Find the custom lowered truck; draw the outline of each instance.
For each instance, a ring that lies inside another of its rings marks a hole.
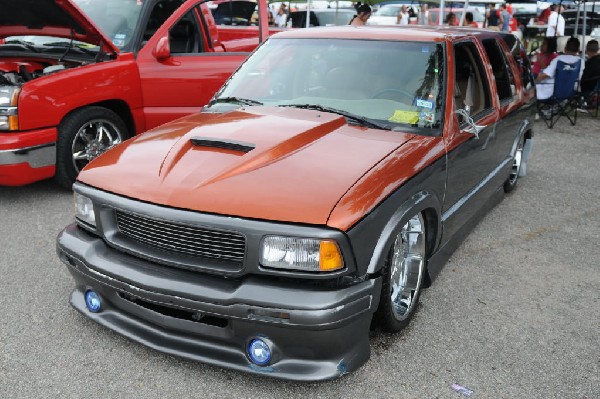
[[[76,221],[58,236],[58,253],[75,280],[70,303],[89,318],[136,341],[165,352],[226,367],[281,378],[311,380],[334,378],[357,369],[369,358],[369,329],[372,321],[393,332],[407,327],[417,308],[420,293],[440,271],[445,261],[487,209],[514,189],[524,172],[533,138],[535,88],[529,62],[519,41],[510,33],[446,27],[343,27],[288,30],[273,36],[255,51],[202,111],[161,126],[121,144],[99,156],[82,171],[73,187],[77,206]]]
[[[132,136],[171,120],[200,110],[259,42],[259,35],[265,37],[268,32],[267,26],[217,26],[205,0],[0,0],[0,134],[0,185],[22,185],[54,176],[60,185],[70,188],[80,170],[92,159],[110,147]]]

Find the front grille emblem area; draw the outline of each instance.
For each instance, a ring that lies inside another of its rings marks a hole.
[[[190,256],[229,263],[238,267],[242,265],[245,257],[246,243],[245,236],[237,232],[220,231],[192,225],[170,222],[137,214],[116,210],[116,220],[118,229],[123,236],[130,240],[164,251],[168,262],[168,253]]]

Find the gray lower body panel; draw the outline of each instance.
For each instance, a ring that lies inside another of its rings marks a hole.
[[[108,246],[100,239],[71,224],[59,235],[57,244],[59,256],[75,279],[76,287],[71,297],[71,304],[84,315],[109,328],[136,341],[160,351],[215,365],[279,378],[310,381],[336,378],[359,367],[367,361],[370,355],[369,334],[371,318],[377,307],[381,283],[380,277],[345,287],[326,287],[306,281],[293,282],[255,276],[242,279],[227,279],[159,265],[116,251]],[[246,353],[247,344],[257,336],[271,343],[272,361],[263,367],[252,364]],[[86,309],[84,293],[92,288],[102,297],[102,311],[93,313]]]

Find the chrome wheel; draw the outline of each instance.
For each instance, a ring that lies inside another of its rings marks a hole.
[[[421,213],[412,217],[402,228],[395,240],[392,250],[392,255],[390,261],[390,293],[391,309],[395,318],[399,321],[403,321],[410,317],[417,303],[425,268],[425,229],[424,220]]]
[[[508,184],[514,185],[518,179],[521,166],[523,151],[524,145],[524,141],[525,140],[521,139],[516,150],[513,160],[513,164],[508,180]]]
[[[72,160],[74,168],[77,173],[93,159],[115,145],[121,143],[123,139],[122,134],[116,126],[112,122],[102,119],[96,119],[88,122],[82,126],[77,132],[72,143]]]

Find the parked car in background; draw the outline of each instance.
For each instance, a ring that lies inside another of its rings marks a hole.
[[[199,110],[247,56],[259,43],[257,26],[233,27],[217,26],[206,4],[201,0],[145,0],[141,2],[130,0],[0,0],[0,38],[5,40],[0,46],[0,185],[20,185],[55,176],[58,183],[65,187],[70,187],[79,171],[92,159],[110,147],[150,128]]]
[[[327,26],[334,26],[347,25],[356,13],[355,9],[341,9],[330,8],[326,9],[316,9],[310,11],[310,27]],[[295,11],[290,13],[291,27],[296,28],[306,28],[306,11]]]
[[[70,303],[85,316],[140,343],[171,354],[269,377],[303,380],[333,379],[355,370],[370,358],[369,333],[372,322],[393,333],[405,328],[414,316],[422,290],[439,274],[446,260],[486,211],[514,189],[525,170],[534,130],[535,90],[529,62],[519,41],[511,33],[444,27],[343,27],[288,30],[273,36],[253,53],[201,112],[164,125],[118,145],[92,161],[79,175],[75,186],[76,222],[62,231],[57,240],[58,255],[75,280]]]
[[[410,7],[410,4],[387,4],[383,5],[373,13],[367,22],[368,25],[394,25],[397,21],[397,17],[400,13],[402,6]],[[418,4],[414,7],[417,8]]]

